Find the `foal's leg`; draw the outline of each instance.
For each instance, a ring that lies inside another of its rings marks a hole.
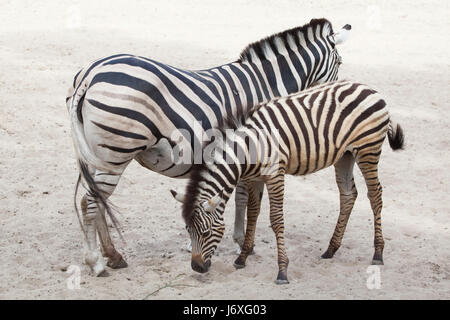
[[[248,192],[246,182],[242,181],[238,183],[235,192],[235,220],[233,236],[233,240],[238,244],[241,250],[244,242],[245,235],[244,231],[245,225],[245,211],[247,206],[248,198]]]
[[[257,219],[260,212],[261,201],[263,192],[264,183],[258,182],[247,182],[248,190],[248,197],[247,220],[247,224],[245,238],[239,257],[235,260],[234,265],[237,269],[245,267],[245,262],[249,254],[253,251],[254,243],[254,239]]]
[[[235,216],[235,222],[233,236],[233,240],[239,245],[238,254],[241,252],[244,243],[245,235],[244,231],[245,227],[245,214],[247,206],[250,201],[248,193],[248,187],[246,182],[240,181],[237,186],[235,196],[236,209]],[[257,196],[262,200],[262,196],[264,187],[264,182],[260,181],[253,181],[251,183]],[[250,254],[254,253],[253,249]]]
[[[123,268],[128,266],[126,262],[123,258],[121,254],[116,250],[111,239],[105,217],[105,209],[100,205],[100,214],[97,215],[96,220],[96,225],[102,249],[103,255],[108,258],[107,266],[108,266],[114,269]],[[98,186],[105,196],[107,198],[113,193],[120,179],[121,175],[114,175],[104,172],[96,171],[94,178]]]
[[[270,208],[270,218],[271,226],[276,236],[278,255],[278,262],[279,270],[276,282],[278,284],[285,284],[289,283],[287,276],[287,269],[289,262],[286,252],[284,242],[284,226],[283,209],[284,187],[284,172],[282,171],[268,180],[266,183],[269,196]]]
[[[372,264],[379,265],[383,265],[383,257],[384,241],[382,233],[381,221],[382,199],[382,187],[378,178],[378,163],[381,151],[381,145],[380,149],[362,154],[358,155],[357,159],[357,163],[365,179],[368,190],[368,196],[374,216],[374,244],[375,250],[372,262]]]
[[[340,211],[337,223],[327,251],[321,257],[327,259],[332,257],[341,245],[342,240],[354,203],[357,197],[357,190],[354,182],[353,171],[355,160],[353,156],[350,152],[346,152],[340,160],[335,165],[336,184],[337,183],[340,195]]]

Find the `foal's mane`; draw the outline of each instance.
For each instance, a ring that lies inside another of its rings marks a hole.
[[[191,170],[189,182],[187,185],[185,195],[185,199],[183,203],[182,210],[182,216],[188,226],[192,225],[194,214],[195,203],[196,203],[199,192],[199,184],[202,178],[202,173],[205,169],[205,165],[203,161],[201,164],[194,164]]]
[[[185,200],[182,207],[182,215],[187,225],[191,225],[193,220],[195,204],[199,194],[199,185],[202,180],[202,174],[206,169],[206,165],[204,161],[199,164],[193,164],[191,169],[189,181],[186,188],[185,196]],[[258,104],[246,113],[242,111],[236,115],[232,115],[224,118],[220,126],[216,128],[223,135],[222,138],[226,137],[226,130],[231,128],[235,130],[243,126],[248,119],[261,107],[266,104]],[[210,143],[208,140],[203,143],[202,150]]]

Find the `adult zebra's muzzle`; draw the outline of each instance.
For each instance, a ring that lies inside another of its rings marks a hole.
[[[199,255],[195,255],[197,256],[193,256],[191,262],[191,266],[193,270],[200,273],[204,273],[208,271],[211,264],[211,260],[209,258],[205,263],[203,260],[201,256]]]

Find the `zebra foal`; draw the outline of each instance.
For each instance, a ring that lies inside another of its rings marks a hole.
[[[223,130],[226,134],[225,142],[203,148],[211,155],[211,161],[194,167],[184,198],[182,213],[192,242],[192,268],[199,272],[206,272],[211,264],[211,257],[224,233],[223,213],[226,203],[237,184],[241,181],[247,182],[249,193],[246,234],[242,250],[235,262],[237,268],[244,267],[246,259],[253,248],[256,223],[260,209],[262,189],[254,187],[260,180],[266,184],[269,196],[271,226],[276,236],[279,270],[276,283],[288,283],[287,276],[288,258],[285,250],[283,208],[285,175],[307,175],[334,164],[337,183],[340,195],[340,211],[339,218],[328,248],[322,257],[331,258],[340,246],[346,225],[357,196],[353,175],[354,162],[360,169],[368,187],[368,195],[374,216],[375,227],[373,264],[382,264],[384,243],[381,226],[382,190],[378,177],[378,166],[383,142],[387,134],[391,148],[395,150],[403,147],[403,133],[400,126],[392,124],[384,101],[376,91],[364,85],[348,81],[338,81],[321,85],[287,97],[278,98],[255,109],[244,122],[230,125],[234,130]]]
[[[304,89],[314,84],[336,80],[341,59],[335,47],[345,40],[350,29],[349,24],[335,33],[330,22],[325,19],[313,19],[306,25],[281,32],[249,45],[242,53],[238,60],[221,66],[199,71],[184,70],[144,57],[126,54],[120,54],[100,59],[85,67],[76,75],[66,100],[71,121],[72,133],[81,179],[88,188],[81,205],[85,235],[88,249],[85,260],[97,276],[107,274],[102,257],[97,247],[97,232],[99,236],[102,253],[108,260],[107,265],[112,268],[127,267],[126,261],[114,247],[104,217],[105,209],[114,220],[106,200],[114,191],[126,166],[133,160],[150,170],[172,178],[188,178],[194,161],[195,146],[200,146],[204,132],[219,126],[225,118],[243,115],[260,103]],[[244,186],[238,186],[236,220],[234,240],[242,245],[244,234],[244,218],[247,199]],[[183,138],[187,145],[183,152],[192,156],[186,161],[175,161],[179,138]]]

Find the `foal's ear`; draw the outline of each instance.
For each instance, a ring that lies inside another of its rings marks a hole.
[[[202,205],[206,212],[213,212],[221,202],[223,200],[222,195],[223,197],[223,188],[222,191],[210,199],[206,201],[203,202]]]
[[[347,24],[337,32],[332,35],[333,38],[336,45],[338,45],[346,41],[350,35],[351,25]]]
[[[185,197],[186,198],[185,194],[181,194],[171,189],[170,191],[173,197],[178,201],[182,203],[186,202],[185,201]]]

